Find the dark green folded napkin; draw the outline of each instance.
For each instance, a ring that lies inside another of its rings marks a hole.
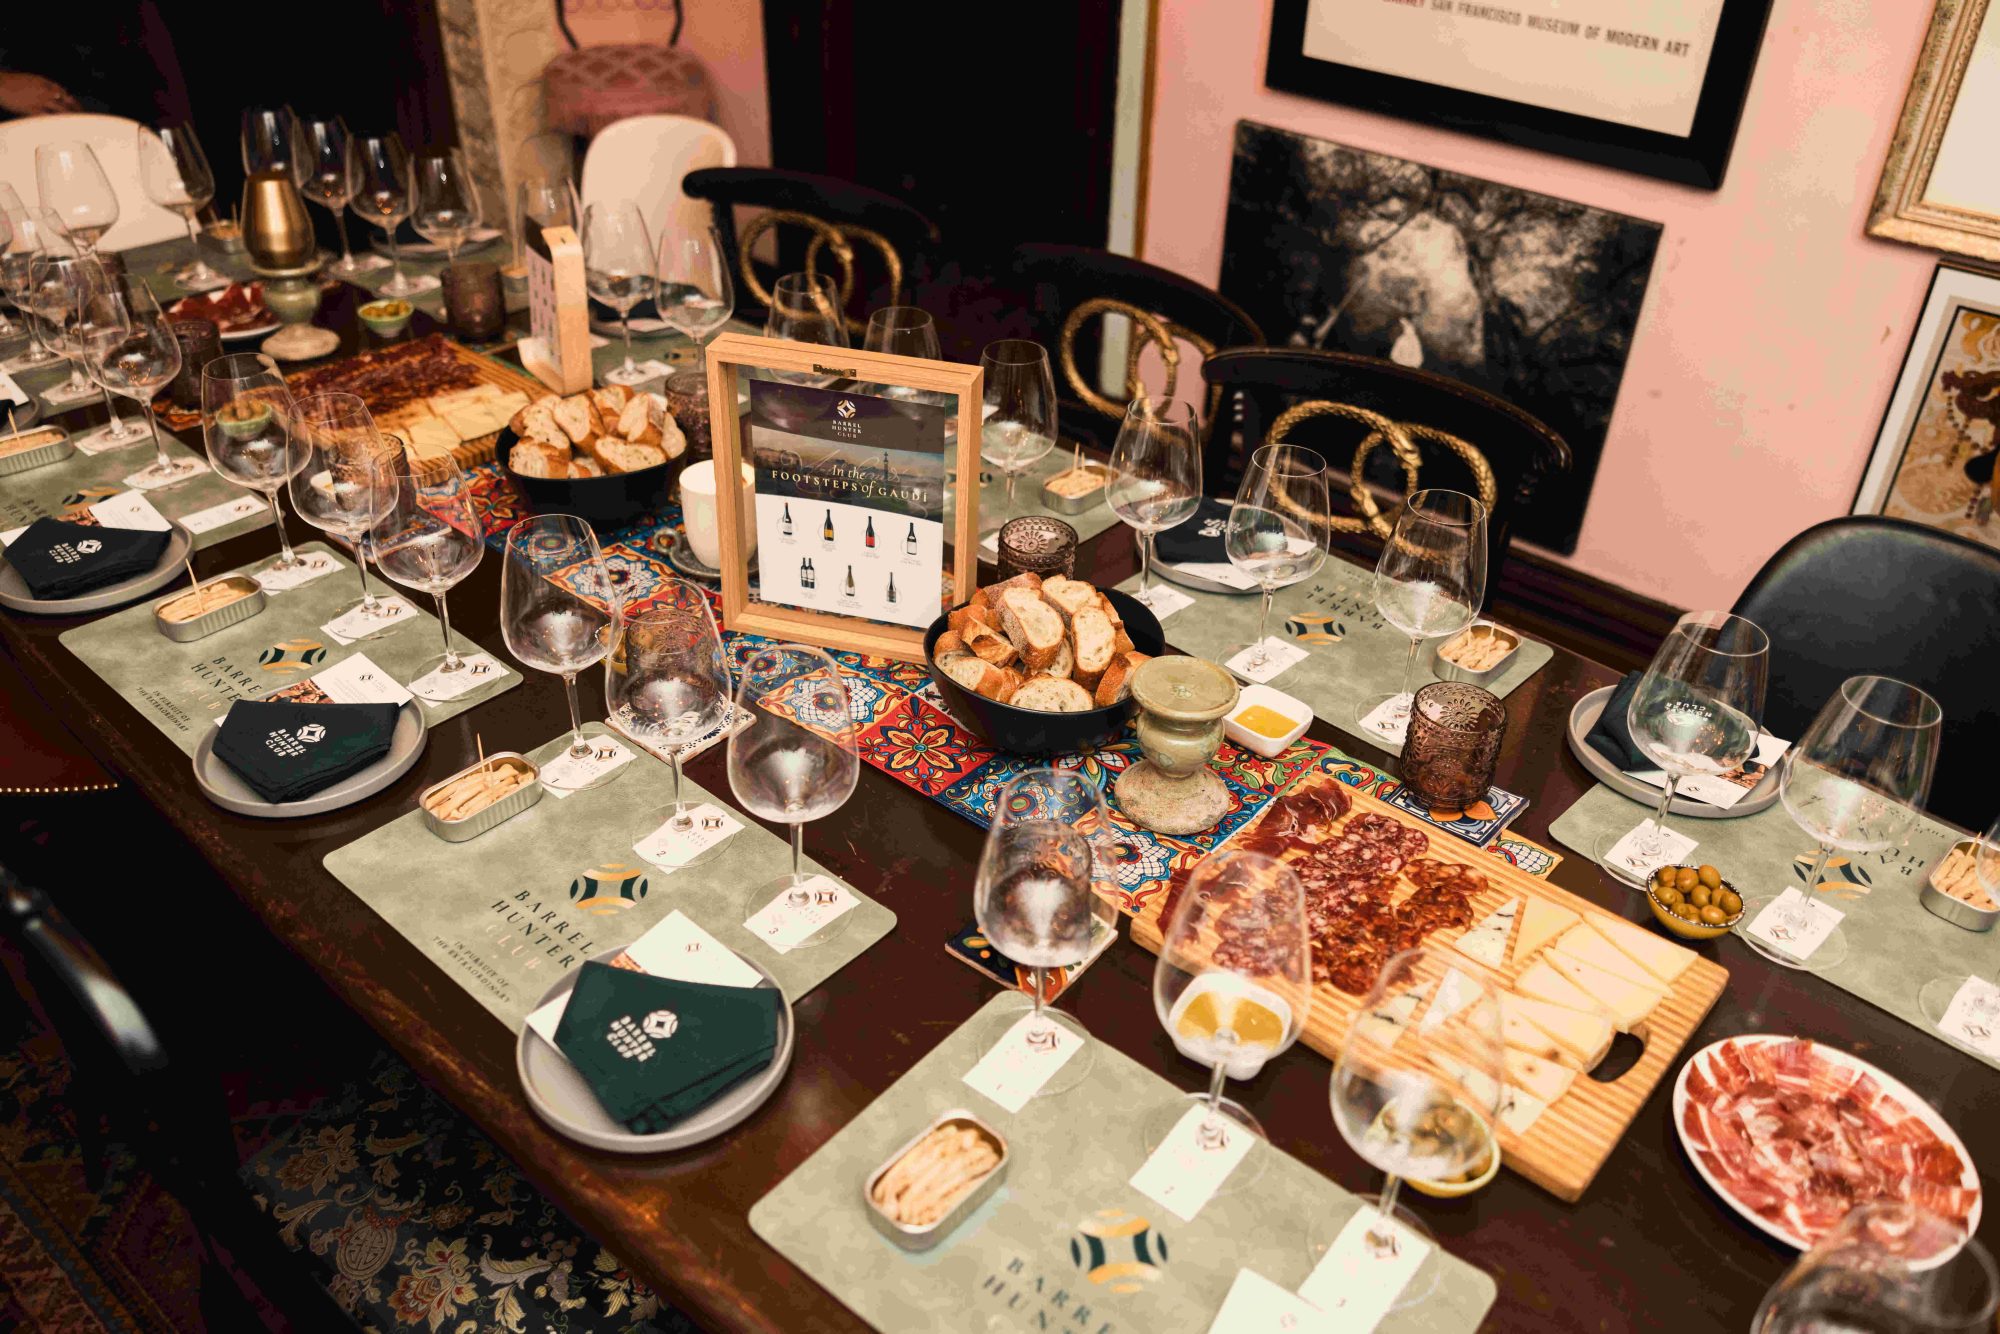
[[[155,569],[172,536],[168,531],[109,528],[44,517],[34,521],[5,551],[6,561],[15,568],[35,599],[45,601],[74,597],[115,582],[147,573]]]
[[[348,777],[382,757],[391,747],[399,708],[393,704],[332,704],[237,700],[221,723],[213,746],[214,754],[247,782],[265,800],[273,803],[300,800]]]
[[[775,1055],[783,997],[776,989],[726,987],[667,979],[595,962],[586,962],[558,1025],[555,1043],[576,1068],[611,1118],[637,1133],[658,1133],[701,1109],[736,1084],[767,1067]]]
[[[1638,747],[1631,734],[1629,723],[1629,708],[1644,673],[1633,671],[1625,675],[1613,690],[1597,722],[1585,739],[1590,746],[1621,771],[1657,770],[1661,767]]]
[[[1226,538],[1227,520],[1233,504],[1229,501],[1204,496],[1192,517],[1174,527],[1158,533],[1155,538],[1155,553],[1161,561],[1171,564],[1227,563]]]

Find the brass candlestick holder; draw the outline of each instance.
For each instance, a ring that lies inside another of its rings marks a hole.
[[[316,260],[316,241],[302,199],[288,174],[280,171],[254,173],[245,181],[242,211],[245,242],[252,264],[261,273],[300,276],[300,270]]]
[[[1132,674],[1130,690],[1140,709],[1136,732],[1145,758],[1122,773],[1114,786],[1122,811],[1139,825],[1163,834],[1184,835],[1215,827],[1232,804],[1226,785],[1207,765],[1223,741],[1222,719],[1235,708],[1240,690],[1235,679],[1219,665],[1189,656],[1172,655],[1152,658]]]

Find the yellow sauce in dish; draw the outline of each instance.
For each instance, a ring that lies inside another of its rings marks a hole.
[[[1245,729],[1265,737],[1278,738],[1285,736],[1297,725],[1297,720],[1288,717],[1264,705],[1252,704],[1238,713],[1234,720]]]

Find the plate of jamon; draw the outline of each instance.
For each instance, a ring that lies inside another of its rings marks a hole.
[[[280,328],[280,321],[264,302],[262,283],[232,283],[222,289],[182,298],[168,307],[167,314],[174,319],[207,319],[217,323],[221,339],[232,340],[261,336]]]
[[[1719,1195],[1748,1220],[1787,1245],[1804,1250],[1828,1233],[1853,1205],[1879,1199],[1906,1200],[1973,1232],[1979,1223],[1984,1195],[1966,1146],[1937,1111],[1900,1081],[1855,1056],[1803,1038],[1753,1034],[1717,1042],[1696,1053],[1681,1069],[1673,1091],[1673,1123],[1698,1172]]]

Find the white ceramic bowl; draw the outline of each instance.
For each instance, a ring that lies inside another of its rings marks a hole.
[[[1224,720],[1225,734],[1231,742],[1265,758],[1274,758],[1300,738],[1311,724],[1315,716],[1311,708],[1298,699],[1266,685],[1247,684],[1242,687],[1236,708]],[[1295,726],[1281,737],[1271,737],[1252,731],[1237,722],[1243,712],[1256,704],[1295,720]]]

